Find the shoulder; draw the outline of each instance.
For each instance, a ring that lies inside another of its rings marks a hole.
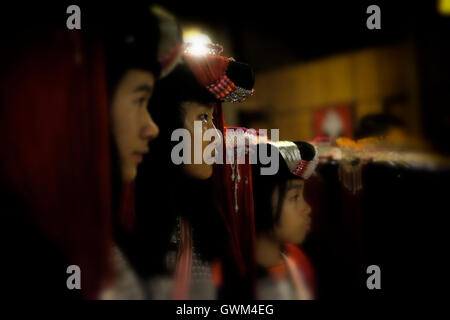
[[[301,271],[306,277],[307,278],[309,283],[314,283],[315,276],[314,269],[310,261],[310,260],[304,252],[298,247],[297,246],[292,244],[286,243],[284,246],[285,251],[288,256],[292,259],[293,259]]]
[[[114,268],[114,279],[113,283],[110,283],[108,287],[104,289],[100,296],[100,299],[105,300],[140,300],[144,299],[144,293],[139,278],[118,246],[116,245],[113,249],[112,261]]]

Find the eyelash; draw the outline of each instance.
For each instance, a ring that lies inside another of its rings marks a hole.
[[[145,97],[141,97],[139,98],[135,101],[139,106],[141,106],[146,102],[147,98]]]
[[[203,121],[208,121],[210,117],[209,116],[208,114],[202,114],[198,117]],[[212,121],[212,116],[211,119]]]
[[[289,198],[289,199],[293,201],[297,201],[301,196],[301,192],[300,190],[297,192]]]

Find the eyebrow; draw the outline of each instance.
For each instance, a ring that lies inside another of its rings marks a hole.
[[[133,90],[133,92],[145,92],[151,94],[153,91],[153,86],[146,84],[142,84],[140,85]]]
[[[292,185],[291,183],[287,189],[287,191],[289,191],[295,189],[299,189],[303,187],[303,183],[292,183]]]

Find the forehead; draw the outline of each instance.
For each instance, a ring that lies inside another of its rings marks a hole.
[[[188,111],[206,110],[211,111],[214,109],[214,104],[212,103],[205,103],[193,101],[186,101],[188,102],[184,102],[181,104],[182,108]]]
[[[186,101],[181,104],[184,108],[202,108],[213,109],[214,107],[214,103],[210,102],[191,101]]]
[[[155,81],[155,77],[153,73],[149,71],[138,69],[129,69],[124,75],[121,82],[122,86],[127,88],[128,89],[133,89],[140,85],[144,85],[153,86]]]
[[[300,179],[295,179],[295,178],[293,179],[289,179],[286,184],[286,187],[287,191],[292,190],[294,190],[302,188],[304,181]]]

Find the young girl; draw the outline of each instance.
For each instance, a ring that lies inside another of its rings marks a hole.
[[[149,144],[151,156],[146,156],[139,168],[136,183],[136,222],[135,229],[127,240],[123,242],[123,246],[137,270],[147,292],[147,297],[154,299],[213,299],[217,297],[211,265],[220,254],[226,234],[213,202],[213,186],[211,178],[213,173],[213,165],[205,162],[193,163],[194,145],[194,121],[201,122],[202,130],[214,129],[213,114],[222,101],[240,100],[251,94],[253,85],[253,74],[249,66],[234,61],[213,52],[202,56],[194,56],[186,52],[182,63],[178,65],[170,75],[155,86],[155,93],[150,102],[150,112],[160,128],[159,138]],[[191,138],[191,163],[175,164],[171,157],[173,148],[181,142],[171,140],[173,131],[181,128],[187,130]],[[229,79],[233,87],[222,86],[221,79]],[[209,142],[204,142],[201,146],[201,156]],[[220,82],[220,88],[206,87]]]
[[[314,298],[314,283],[312,269],[305,255],[296,246],[303,242],[311,226],[311,209],[303,196],[304,182],[313,172],[317,163],[317,157],[315,147],[305,142],[299,142],[281,141],[281,142],[259,143],[258,148],[267,147],[270,154],[277,153],[279,157],[279,170],[273,175],[262,175],[261,170],[264,166],[260,163],[252,165],[253,191],[255,214],[256,244],[256,260],[259,270],[256,294],[258,299],[293,299],[308,300]]]

